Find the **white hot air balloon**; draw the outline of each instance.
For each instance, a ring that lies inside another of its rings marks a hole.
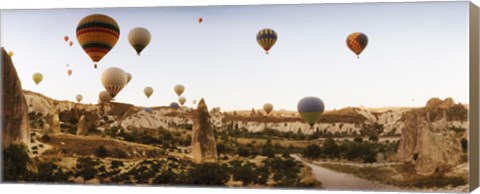
[[[110,94],[106,91],[101,91],[99,94],[99,102],[102,103],[110,102],[112,98],[111,98]]]
[[[131,74],[127,72],[126,74],[127,76],[127,84],[131,81],[132,77],[132,75]]]
[[[81,100],[82,102],[83,96],[79,94],[79,95],[76,96],[77,103],[78,101],[80,104]]]
[[[145,87],[144,89],[144,93],[147,97],[148,99],[153,93],[153,88],[151,87]]]
[[[138,27],[131,30],[128,35],[128,40],[131,46],[134,48],[138,56],[143,51],[145,47],[147,47],[150,42],[151,38],[151,35],[149,31],[145,28],[141,27]]]
[[[116,67],[112,67],[105,70],[104,71],[101,76],[101,81],[103,85],[106,90],[110,95],[112,99],[123,89],[127,82],[127,74],[121,69]]]

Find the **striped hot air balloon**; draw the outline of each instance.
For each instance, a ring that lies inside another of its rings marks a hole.
[[[356,32],[349,35],[346,40],[346,43],[349,49],[354,52],[357,56],[358,59],[359,57],[359,56],[366,47],[368,43],[368,37],[364,34],[360,32]]]
[[[301,117],[312,127],[317,121],[324,111],[325,107],[323,102],[320,98],[316,97],[305,97],[299,101],[297,105],[297,109]]]
[[[88,16],[84,18],[79,22],[77,27],[76,32],[77,39],[80,45],[87,54],[95,64],[96,69],[97,64],[115,45],[119,39],[120,31],[119,27],[116,21],[110,17],[106,15],[100,14],[94,14]]]
[[[146,28],[140,27],[138,27],[131,30],[128,35],[128,40],[130,44],[135,50],[137,53],[138,56],[150,42],[151,38],[151,34],[150,33]]]
[[[99,102],[102,103],[110,102],[112,98],[111,98],[110,94],[106,91],[101,91],[99,94]]]
[[[256,36],[256,39],[259,45],[265,50],[266,54],[268,54],[270,49],[273,47],[277,40],[277,33],[272,29],[266,28],[259,31]]]
[[[127,81],[127,76],[125,72],[121,69],[116,67],[112,67],[107,69],[102,73],[101,80],[102,83],[107,92],[109,93],[112,98],[113,99],[123,88],[126,85]]]

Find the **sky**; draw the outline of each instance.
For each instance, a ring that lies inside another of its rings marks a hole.
[[[133,75],[133,80],[116,96],[116,101],[143,106],[164,106],[178,99],[172,88],[178,83],[187,87],[183,95],[187,98],[186,106],[192,106],[192,100],[204,97],[209,107],[219,107],[223,110],[261,108],[264,103],[272,103],[275,109],[296,110],[297,101],[306,96],[317,96],[323,100],[327,110],[351,106],[381,107],[390,106],[422,106],[432,97],[453,97],[457,102],[468,103],[469,88],[468,33],[468,2],[439,2],[433,3],[328,4],[305,5],[237,6],[169,7],[134,8],[15,10],[1,10],[1,45],[14,53],[13,60],[24,89],[41,93],[55,99],[75,101],[76,94],[83,95],[83,103],[96,103],[100,91],[104,90],[100,80],[101,73],[108,67],[119,67]],[[95,13],[107,14],[117,21],[120,27],[120,38],[116,45],[98,64],[98,69],[93,69],[93,63],[76,41],[75,30],[78,23],[83,17]],[[151,31],[152,40],[141,56],[137,56],[127,39],[128,32],[135,27],[145,27]],[[358,59],[345,45],[346,37],[353,32],[364,32],[369,38],[369,44]],[[262,28],[273,28],[278,34],[277,42],[267,56],[258,44],[254,35]],[[44,80],[37,87],[31,77],[36,71],[44,74]],[[154,88],[154,94],[147,100],[142,90],[148,86]],[[71,48],[62,40],[66,34],[75,42]],[[69,68],[73,70],[72,76],[66,75]],[[197,17],[203,17],[203,22],[198,24]]]

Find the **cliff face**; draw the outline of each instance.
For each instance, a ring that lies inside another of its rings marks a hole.
[[[214,134],[213,132],[214,130],[210,120],[210,116],[206,105],[204,100],[202,98],[198,104],[197,110],[193,114],[192,142],[192,152],[194,159],[197,163],[208,162],[215,162],[217,159],[217,154]]]
[[[14,143],[16,144],[21,143],[28,145],[30,141],[30,134],[27,104],[23,92],[21,82],[18,77],[16,70],[10,58],[4,48],[1,49],[2,89],[2,119],[3,123],[2,130],[3,149]]]
[[[414,162],[417,174],[429,175],[444,168],[448,168],[461,162],[462,148],[459,140],[464,136],[466,132],[458,132],[451,130],[459,125],[466,125],[467,109],[462,105],[458,104],[454,104],[453,100],[449,98],[442,100],[435,98],[428,101],[426,107],[412,110],[405,113],[402,118],[404,125],[401,136],[399,147],[397,152],[397,156],[400,161]]]

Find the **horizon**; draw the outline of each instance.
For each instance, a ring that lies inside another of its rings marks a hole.
[[[325,102],[326,110],[365,106],[369,108],[398,107],[421,107],[432,97],[444,98],[451,97],[458,103],[468,103],[468,73],[468,24],[464,18],[468,17],[468,2],[427,3],[338,4],[226,6],[69,9],[32,10],[2,10],[2,47],[15,53],[12,59],[22,82],[23,89],[39,93],[54,99],[74,101],[77,94],[83,94],[83,103],[96,104],[99,92],[104,89],[100,81],[101,72],[108,67],[119,67],[133,74],[132,80],[118,95],[115,101],[144,107],[167,106],[171,102],[177,102],[177,97],[172,87],[177,84],[185,85],[186,106],[192,108],[192,100],[206,99],[208,107],[220,107],[222,111],[261,109],[264,103],[272,103],[275,110],[296,111],[297,101],[306,96],[317,96]],[[98,64],[99,69],[93,69],[93,63],[79,46],[74,35],[76,26],[80,19],[92,13],[107,14],[116,20],[120,27],[120,38],[116,45]],[[136,26],[146,27],[152,33],[152,41],[138,57],[127,41],[127,33]],[[357,31],[364,32],[369,38],[369,44],[358,59],[345,45],[346,35]],[[278,34],[278,41],[267,56],[256,42],[255,35],[259,30],[271,26]],[[37,87],[30,78],[35,71],[44,74],[44,80]],[[149,100],[143,95],[143,87],[152,86],[155,91]],[[67,34],[75,44],[69,48],[62,39]],[[74,74],[68,77],[66,64],[70,64]],[[201,25],[195,20],[199,17],[204,17]],[[423,72],[433,72],[426,76]]]

